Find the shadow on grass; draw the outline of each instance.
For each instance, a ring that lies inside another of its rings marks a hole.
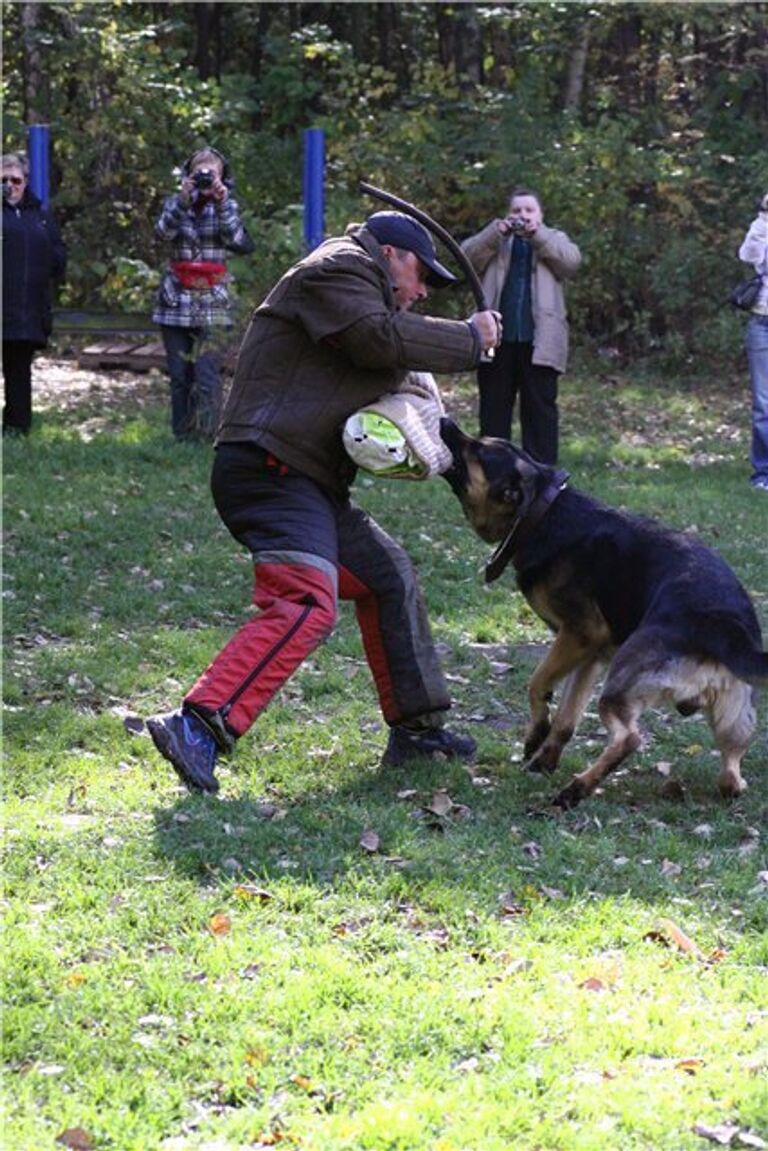
[[[750,776],[756,797],[727,804],[717,796],[714,771],[703,763],[691,764],[675,797],[663,798],[664,778],[650,769],[620,771],[602,793],[572,812],[560,813],[551,807],[553,781],[525,775],[516,767],[494,775],[494,765],[479,766],[474,777],[462,766],[424,761],[404,769],[365,770],[335,790],[310,790],[287,803],[275,791],[260,799],[225,794],[234,781],[225,779],[222,798],[185,797],[154,811],[156,851],[182,875],[230,896],[241,884],[255,884],[281,902],[345,894],[352,899],[414,906],[457,925],[473,917],[525,915],[535,905],[548,903],[569,916],[589,902],[630,898],[655,910],[678,903],[727,914],[757,881],[758,858],[746,850],[768,808],[758,797],[766,769],[752,758]],[[744,931],[766,929],[765,900],[751,903],[735,926]],[[430,811],[437,788],[446,791],[455,806],[443,817]],[[367,852],[360,839],[367,830],[377,833],[379,849]]]

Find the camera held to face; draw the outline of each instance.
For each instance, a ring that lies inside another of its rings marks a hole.
[[[2,191],[3,201],[9,201],[11,194],[11,185],[9,181],[3,179],[2,184]]]
[[[508,231],[515,235],[521,235],[527,231],[527,222],[521,217],[507,217]]]
[[[202,190],[211,188],[214,182],[215,174],[211,169],[199,169],[193,173],[192,177],[194,185],[197,190]]]

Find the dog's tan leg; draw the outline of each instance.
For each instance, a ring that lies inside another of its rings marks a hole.
[[[574,670],[565,678],[561,699],[550,729],[543,742],[524,764],[525,769],[532,772],[553,773],[558,767],[562,751],[574,734],[592,693],[595,683],[605,666],[605,661],[597,659],[582,665]]]
[[[554,689],[568,675],[587,661],[591,664],[595,654],[593,645],[567,628],[561,628],[544,658],[534,671],[528,690],[530,717],[524,740],[524,756],[528,762],[546,740],[550,730],[550,704]]]
[[[609,743],[596,762],[584,771],[574,775],[570,782],[555,798],[554,805],[564,808],[571,808],[592,793],[604,777],[620,765],[642,743],[638,723],[644,706],[640,699],[629,700],[623,696],[603,696],[599,702],[599,712],[608,732]]]
[[[752,699],[752,690],[750,686],[737,679],[729,672],[725,672],[725,682],[720,684],[712,705],[707,712],[715,741],[723,760],[718,778],[718,789],[725,798],[735,798],[748,787],[741,774],[741,761],[749,746],[756,727],[756,717]]]

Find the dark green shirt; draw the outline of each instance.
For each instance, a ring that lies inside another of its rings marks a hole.
[[[531,291],[532,250],[531,243],[516,236],[513,241],[509,269],[500,300],[503,330],[503,342],[532,342],[534,334]]]

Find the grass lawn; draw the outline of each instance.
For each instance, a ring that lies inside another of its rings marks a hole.
[[[478,573],[489,549],[473,536],[446,484],[358,481],[356,498],[408,547],[420,570],[455,699],[453,724],[476,735],[481,751],[473,770],[429,761],[397,771],[378,767],[385,735],[350,609],[331,640],[305,664],[221,770],[221,799],[189,797],[152,747],[139,718],[173,705],[249,610],[250,564],[217,520],[208,491],[211,448],[175,445],[168,432],[164,379],[76,372],[64,363],[40,360],[35,372],[42,411],[29,442],[5,442],[5,581],[4,1145],[8,1150],[223,1151],[281,1146],[309,1151],[660,1151],[768,1145],[768,710],[761,700],[759,734],[743,768],[750,790],[729,805],[716,792],[717,759],[702,719],[652,715],[645,749],[580,809],[555,815],[548,800],[573,770],[594,756],[602,736],[593,705],[555,781],[520,772],[526,681],[548,635],[516,592],[511,574],[487,588]],[[693,383],[604,371],[575,373],[562,386],[563,461],[578,486],[610,502],[695,529],[734,565],[768,626],[768,498],[748,488],[749,408],[745,376]],[[471,380],[445,380],[448,410],[473,429]]]

